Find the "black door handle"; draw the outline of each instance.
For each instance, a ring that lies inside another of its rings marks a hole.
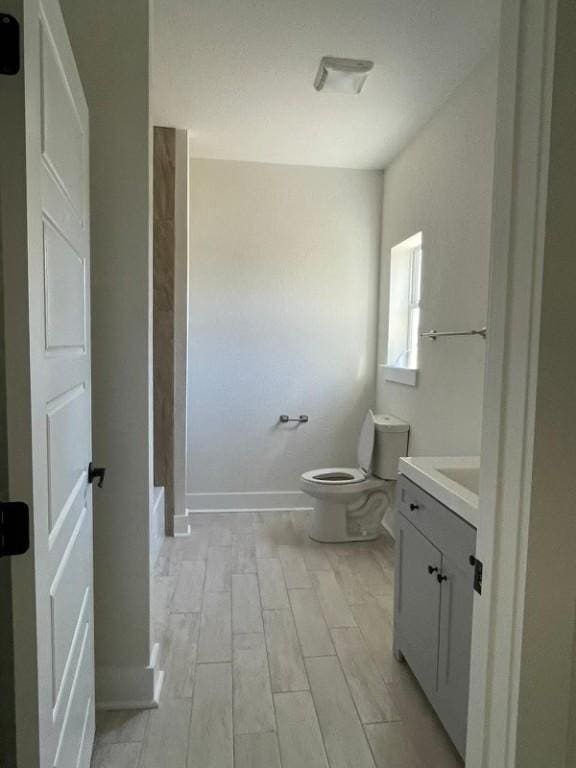
[[[88,468],[88,483],[92,484],[96,478],[98,480],[97,486],[102,489],[104,481],[106,472],[106,468],[102,467],[94,467],[91,461]]]
[[[428,573],[432,575],[433,573],[438,572],[439,568],[431,565],[428,565]]]
[[[419,505],[418,504],[410,503],[409,505],[409,509],[412,511],[419,509]]]
[[[448,577],[446,575],[439,573],[438,573],[436,577],[438,582],[441,583],[444,581],[447,581]]]

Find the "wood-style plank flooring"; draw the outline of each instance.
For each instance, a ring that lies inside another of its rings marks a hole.
[[[395,661],[392,652],[394,546],[386,535],[376,542],[331,545],[314,543],[307,538],[305,512],[194,515],[190,537],[166,540],[156,567],[153,590],[153,637],[161,643],[165,680],[159,708],[147,712],[99,712],[92,768],[461,768],[462,763],[406,666]]]

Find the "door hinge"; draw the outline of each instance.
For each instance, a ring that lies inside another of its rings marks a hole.
[[[0,557],[7,556],[11,556],[24,554],[29,548],[30,543],[29,528],[29,510],[28,505],[22,502],[0,502]]]
[[[473,588],[478,594],[482,594],[483,567],[483,562],[478,559],[473,555],[470,555],[469,560],[470,565],[474,566],[474,577]]]
[[[0,74],[5,75],[16,75],[20,69],[20,29],[18,21],[11,14],[0,13]]]
[[[93,484],[96,479],[98,479],[97,486],[102,489],[106,473],[106,468],[102,467],[95,467],[91,461],[88,468],[88,484]]]

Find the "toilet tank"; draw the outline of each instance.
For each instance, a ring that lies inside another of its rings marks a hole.
[[[372,473],[379,478],[387,480],[397,480],[399,458],[407,456],[409,431],[409,424],[391,414],[374,415],[375,438],[374,443],[374,452],[372,462]]]

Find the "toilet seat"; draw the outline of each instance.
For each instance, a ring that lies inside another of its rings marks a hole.
[[[358,468],[327,468],[311,470],[302,475],[303,480],[321,485],[336,486],[354,484],[359,483],[365,480],[367,476],[365,472]]]
[[[354,485],[361,483],[365,485],[370,476],[375,436],[374,413],[370,410],[365,418],[358,441],[357,457],[359,466],[352,468],[347,467],[325,468],[308,471],[301,476],[301,480],[305,483],[335,487]]]
[[[314,498],[336,501],[345,499],[347,504],[365,493],[379,490],[387,486],[387,482],[372,475],[367,475],[358,469],[344,468],[333,468],[331,469],[318,469],[303,474],[300,479],[300,489]],[[358,479],[350,479],[342,481],[318,480],[313,476],[335,471],[340,472],[349,473]]]

